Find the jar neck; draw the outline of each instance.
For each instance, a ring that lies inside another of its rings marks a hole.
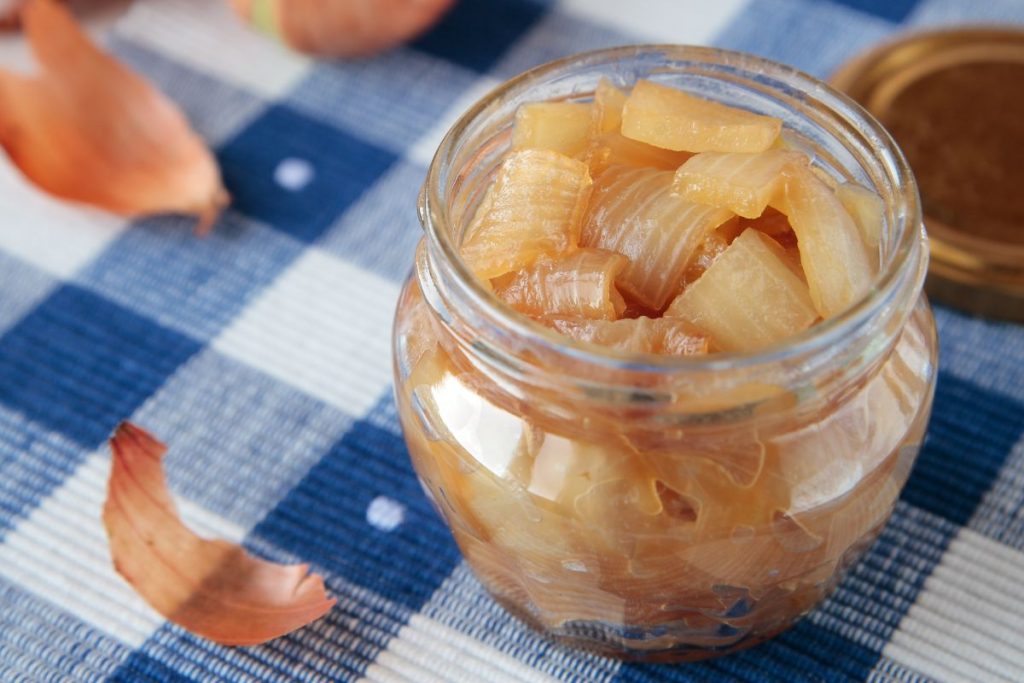
[[[510,329],[492,314],[493,302],[481,301],[455,278],[445,262],[428,247],[421,250],[416,263],[417,278],[425,299],[439,322],[441,343],[473,371],[488,379],[492,386],[518,400],[537,401],[541,394],[561,397],[565,402],[609,409],[641,405],[652,412],[671,405],[677,414],[689,411],[694,422],[739,418],[772,410],[790,410],[795,399],[802,401],[832,401],[870,376],[889,355],[915,306],[927,268],[927,253],[920,240],[915,267],[902,272],[898,282],[861,315],[820,335],[794,352],[779,353],[737,365],[725,358],[701,357],[690,363],[662,364],[657,357],[597,354],[569,342],[553,341],[537,333]]]
[[[538,392],[595,407],[644,406],[653,412],[673,405],[675,412],[693,419],[733,419],[815,397],[827,401],[872,372],[891,351],[919,296],[927,268],[927,252],[915,182],[901,153],[881,126],[857,105],[813,78],[777,64],[739,53],[703,48],[650,46],[599,51],[546,65],[509,82],[476,105],[449,133],[435,157],[419,202],[420,217],[428,237],[417,256],[416,275],[425,299],[438,318],[444,344],[500,390],[523,400],[537,400]],[[578,344],[510,311],[477,282],[457,256],[457,243],[507,146],[515,109],[523,102],[551,99],[588,99],[601,76],[626,71],[630,79],[676,77],[666,80],[702,95],[779,116],[813,155],[817,166],[841,179],[851,179],[873,188],[883,198],[885,213],[880,273],[866,297],[839,316],[825,321],[775,347],[754,353],[733,353],[684,358],[630,354]]]

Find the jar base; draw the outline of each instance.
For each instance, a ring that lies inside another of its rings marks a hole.
[[[510,599],[491,593],[496,602],[511,615],[537,633],[561,647],[627,662],[650,663],[677,663],[692,662],[715,658],[739,652],[756,646],[779,635],[792,627],[801,619],[801,615],[767,631],[749,635],[741,640],[723,647],[705,647],[690,645],[677,645],[664,647],[636,648],[611,641],[607,634],[608,629],[600,625],[580,626],[577,632],[557,633],[546,627],[533,616]]]

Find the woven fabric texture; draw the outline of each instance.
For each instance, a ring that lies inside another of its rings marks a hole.
[[[826,604],[778,639],[736,656],[685,666],[625,664],[555,648],[502,611],[478,586],[413,476],[392,404],[389,335],[394,304],[420,234],[413,203],[442,133],[466,107],[495,84],[531,66],[576,51],[636,42],[702,43],[750,51],[824,77],[846,58],[895,32],[945,23],[1024,22],[1022,0],[717,0],[711,3],[670,0],[460,0],[438,26],[411,44],[369,60],[320,63],[292,53],[240,25],[222,0],[138,0],[105,38],[107,47],[174,99],[215,152],[234,202],[210,236],[196,240],[186,219],[156,218],[131,222],[48,198],[27,184],[5,159],[0,161],[0,681],[583,681],[1023,681],[1024,666],[1024,328],[971,318],[937,307],[942,353],[934,416],[927,441],[897,511],[877,543]],[[104,441],[122,418],[143,424],[172,446],[165,460],[169,481],[187,522],[204,533],[239,541],[264,558],[309,562],[339,603],[323,620],[261,647],[227,649],[192,636],[154,613],[113,571],[99,517],[111,458]]]

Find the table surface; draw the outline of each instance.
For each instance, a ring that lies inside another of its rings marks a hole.
[[[706,43],[756,52],[824,76],[850,55],[899,30],[954,22],[1024,22],[1021,0],[717,0],[713,2],[570,0],[553,6],[529,0],[463,0],[438,27],[414,44],[370,60],[321,64],[292,54],[235,23],[225,3],[212,0],[139,0],[106,38],[109,48],[175,99],[216,153],[235,202],[209,237],[196,240],[185,218],[122,219],[49,199],[28,186],[5,160],[0,166],[0,680],[374,680],[379,681],[1024,680],[1024,329],[937,310],[943,354],[931,432],[896,513],[880,539],[828,602],[780,639],[736,656],[686,667],[628,665],[554,648],[501,611],[476,584],[413,477],[396,421],[390,392],[389,331],[394,303],[420,233],[412,205],[432,152],[454,118],[492,85],[536,63],[584,49],[634,42]],[[149,609],[113,571],[99,517],[110,457],[104,439],[124,417],[143,424],[172,445],[166,460],[169,480],[187,521],[201,532],[240,541],[265,558],[310,562],[339,602],[324,620],[261,647],[228,649],[191,636]]]

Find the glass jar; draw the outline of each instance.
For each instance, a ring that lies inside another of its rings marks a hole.
[[[510,611],[561,642],[631,659],[684,661],[742,649],[777,634],[821,602],[876,537],[892,510],[923,439],[934,389],[937,351],[934,321],[921,289],[928,257],[916,187],[905,160],[887,133],[856,104],[810,77],[783,65],[739,53],[695,47],[641,46],[589,52],[536,68],[500,86],[469,110],[445,137],[432,163],[418,204],[425,234],[398,306],[394,335],[396,391],[401,421],[415,469],[478,579]],[[627,88],[642,77],[785,120],[788,142],[806,149],[822,173],[872,187],[885,201],[880,275],[869,293],[848,311],[762,352],[689,357],[635,355],[578,344],[512,312],[484,289],[457,257],[461,235],[508,145],[514,112],[525,101],[589,99],[602,75]]]

